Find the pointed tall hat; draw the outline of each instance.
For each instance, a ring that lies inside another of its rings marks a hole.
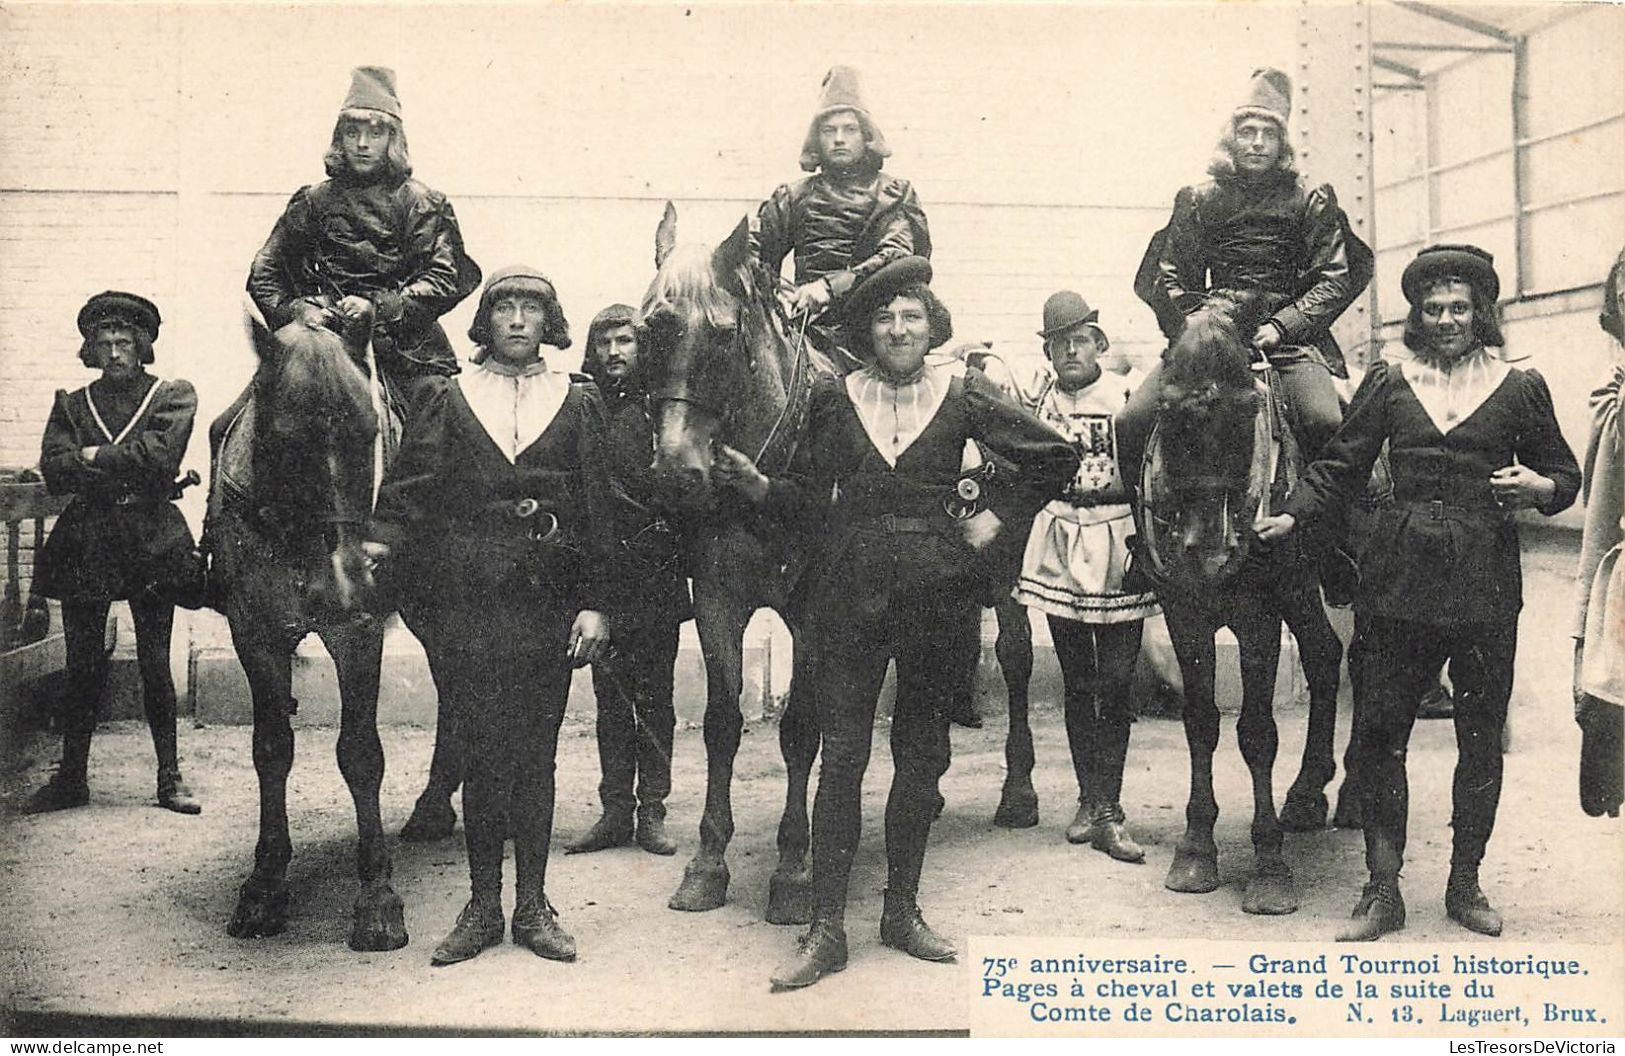
[[[1253,71],[1244,100],[1233,111],[1232,119],[1238,121],[1247,117],[1264,117],[1275,121],[1285,130],[1290,116],[1292,93],[1292,84],[1287,74],[1273,67],[1263,67]]]
[[[395,71],[389,67],[363,66],[353,69],[351,85],[340,110],[369,110],[381,112],[399,120],[402,116],[400,100],[397,93]]]
[[[857,115],[865,133],[868,151],[878,159],[888,158],[892,154],[883,134],[874,121],[864,101],[857,71],[849,66],[837,65],[830,68],[822,81],[817,107],[810,122],[801,152],[800,163],[802,170],[810,172],[815,171],[819,165],[818,136],[819,123],[829,114],[844,110],[852,110]]]

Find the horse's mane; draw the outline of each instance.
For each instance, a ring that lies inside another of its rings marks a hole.
[[[643,300],[639,314],[640,325],[655,316],[679,311],[678,305],[691,305],[703,312],[710,326],[721,329],[737,326],[739,302],[733,294],[718,283],[712,265],[712,251],[705,246],[688,243],[675,246],[658,271]]]
[[[1245,304],[1225,299],[1218,299],[1191,314],[1182,333],[1170,346],[1164,371],[1159,411],[1166,422],[1196,429],[1217,416],[1227,419],[1237,416],[1251,417],[1256,409],[1258,394],[1250,365],[1251,351],[1244,339],[1242,321],[1249,312]]]

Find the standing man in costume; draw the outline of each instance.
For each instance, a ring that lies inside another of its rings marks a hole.
[[[665,798],[670,794],[674,729],[673,681],[680,625],[692,615],[687,583],[682,572],[676,534],[653,508],[650,469],[653,434],[634,320],[634,308],[618,303],[599,312],[590,325],[583,369],[598,385],[604,401],[607,431],[605,437],[611,482],[611,503],[619,547],[612,573],[623,601],[613,623],[614,648],[592,667],[597,708],[596,731],[601,767],[601,817],[584,835],[566,847],[568,853],[590,852],[635,842],[649,854],[672,855],[678,846],[665,829]]]
[[[923,960],[952,961],[956,947],[924,922],[917,896],[931,824],[943,805],[938,785],[951,760],[947,709],[970,673],[958,656],[963,634],[979,617],[977,553],[989,544],[1001,523],[1021,523],[1071,479],[1078,460],[1061,437],[1003,396],[980,372],[926,364],[926,353],[951,337],[951,317],[929,288],[930,262],[913,255],[881,268],[857,290],[846,308],[855,330],[869,341],[875,362],[842,378],[821,376],[812,396],[806,440],[788,474],[770,481],[740,452],[722,448],[717,471],[750,499],[791,524],[820,525],[821,546],[798,587],[803,635],[815,659],[812,691],[822,741],[820,774],[812,821],[814,920],[794,956],[771,977],[778,990],[807,986],[847,965],[845,919],[850,875],[861,829],[861,788],[873,737],[875,708],[888,663],[897,662],[897,691],[891,734],[894,774],[885,817],[887,881],[880,927],[881,943]],[[967,439],[1014,465],[1015,484],[989,491],[996,507],[959,521],[958,491]]]
[[[1346,363],[1329,328],[1371,281],[1373,261],[1370,249],[1354,234],[1330,184],[1312,185],[1297,172],[1287,130],[1293,86],[1284,72],[1265,67],[1253,73],[1246,97],[1230,116],[1208,169],[1211,181],[1179,190],[1169,225],[1151,241],[1136,277],[1136,293],[1152,307],[1169,341],[1182,332],[1185,317],[1217,295],[1237,298],[1258,322],[1251,342],[1277,371],[1287,397],[1292,428],[1306,459],[1315,459],[1342,419],[1332,376],[1347,377]],[[1128,466],[1137,465],[1150,431],[1161,390],[1159,364],[1125,407],[1117,423]],[[1352,569],[1344,559],[1322,562],[1328,589],[1338,601],[1352,591]]]
[[[431,958],[436,966],[465,961],[502,940],[505,922],[501,897],[505,838],[515,840],[515,901],[512,941],[549,960],[573,961],[577,948],[544,893],[555,806],[555,757],[573,669],[600,659],[609,641],[606,571],[613,556],[602,406],[595,386],[547,368],[540,346],[568,347],[568,328],[551,283],[535,268],[518,266],[497,271],[486,286],[472,331],[481,345],[471,369],[456,379],[432,378],[381,489],[366,546],[373,560],[399,559],[434,597],[435,674],[465,771],[463,801],[472,898]]]
[[[104,643],[110,603],[127,599],[134,624],[145,711],[157,758],[157,803],[177,813],[198,814],[202,808],[182,778],[178,764],[175,689],[169,664],[175,597],[193,559],[194,539],[174,502],[177,474],[195,422],[196,394],[187,380],[164,380],[147,373],[161,321],[156,305],[136,294],[108,291],[91,298],[78,313],[81,361],[102,376],[72,393],[58,390],[43,438],[39,468],[51,493],[75,495],[58,520],[36,562],[34,588],[41,596],[61,599],[70,685],[63,716],[63,756],[57,773],[29,800],[29,813],[79,807],[88,802],[87,757],[108,669]]]
[[[1472,932],[1499,936],[1504,922],[1480,887],[1480,867],[1496,818],[1503,777],[1502,736],[1514,675],[1522,580],[1515,510],[1534,509],[1550,517],[1574,503],[1581,472],[1555,418],[1550,390],[1538,372],[1514,369],[1490,350],[1503,345],[1496,308],[1500,287],[1491,255],[1472,245],[1437,245],[1424,250],[1404,270],[1401,286],[1411,307],[1403,336],[1410,358],[1373,363],[1351,403],[1347,418],[1278,515],[1258,521],[1257,532],[1266,543],[1335,515],[1365,490],[1376,458],[1387,443],[1395,498],[1376,510],[1355,612],[1366,642],[1358,654],[1365,697],[1355,715],[1356,768],[1370,877],[1339,940],[1367,941],[1404,927],[1406,912],[1399,886],[1408,826],[1407,746],[1422,698],[1447,662],[1457,698],[1453,716],[1458,750],[1452,792],[1450,871],[1443,898],[1448,916]]]
[[[813,175],[777,188],[760,209],[752,233],[753,248],[770,273],[777,277],[787,254],[794,256],[794,289],[781,297],[789,314],[809,318],[809,330],[843,373],[862,365],[865,359],[844,346],[838,310],[855,287],[887,264],[910,255],[930,257],[931,245],[926,216],[909,181],[881,172],[891,150],[864,102],[855,69],[836,65],[827,72],[800,154],[800,168]]]
[[[252,263],[246,288],[272,331],[296,320],[311,326],[325,326],[333,313],[351,320],[371,316],[373,348],[380,368],[408,405],[414,404],[424,378],[457,373],[457,359],[438,320],[479,287],[482,272],[464,250],[460,228],[447,197],[413,178],[393,69],[363,66],[354,70],[324,161],[328,180],[297,190]]]
[[[1080,467],[1063,495],[1050,501],[1034,519],[1014,597],[1023,605],[1045,613],[1063,675],[1065,724],[1079,793],[1077,814],[1064,835],[1071,844],[1089,844],[1119,861],[1139,863],[1145,853],[1126,831],[1121,792],[1133,717],[1131,702],[1132,678],[1145,618],[1159,611],[1149,587],[1125,583],[1133,518],[1117,453],[1114,417],[1134,390],[1131,378],[1102,370],[1098,359],[1110,346],[1098,316],[1079,293],[1065,289],[1052,295],[1044,304],[1042,338],[1054,373],[1037,401],[1037,416],[1071,442],[1080,459]]]

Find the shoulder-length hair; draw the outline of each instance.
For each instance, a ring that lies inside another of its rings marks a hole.
[[[929,348],[936,349],[953,337],[952,317],[949,310],[925,283],[912,283],[897,290],[861,317],[849,319],[845,326],[848,348],[869,353],[861,359],[872,357],[873,353],[870,332],[870,321],[874,311],[901,297],[918,300],[925,308],[929,329]]]
[[[383,125],[390,130],[390,142],[386,152],[382,181],[390,183],[398,183],[410,177],[413,171],[403,125],[399,119],[378,111],[362,109],[348,109],[340,112],[335,124],[330,144],[323,157],[324,169],[330,178],[344,178],[350,174],[342,149],[342,135],[346,122],[352,121]]]
[[[1477,341],[1487,347],[1504,347],[1505,341],[1501,328],[1499,306],[1489,300],[1480,286],[1466,277],[1441,274],[1426,281],[1422,288],[1422,296],[1408,311],[1403,332],[1403,344],[1412,351],[1425,351],[1428,343],[1421,327],[1421,299],[1438,286],[1460,281],[1469,286],[1473,304],[1473,333]]]
[[[108,322],[97,325],[82,342],[79,351],[79,358],[86,367],[93,369],[100,369],[102,364],[97,360],[94,347],[96,339],[101,332],[109,330],[130,330],[137,349],[139,362],[144,365],[153,364],[155,357],[152,340],[146,331],[140,326],[133,323]]]
[[[1234,179],[1238,174],[1235,158],[1239,145],[1236,138],[1236,128],[1241,118],[1233,116],[1226,121],[1207,168],[1207,173],[1217,179]],[[1297,174],[1296,157],[1287,129],[1276,123],[1280,132],[1281,150],[1275,166],[1278,173]]]

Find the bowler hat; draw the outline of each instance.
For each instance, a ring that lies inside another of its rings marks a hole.
[[[1465,244],[1440,244],[1424,248],[1405,268],[1401,281],[1403,294],[1412,305],[1418,304],[1425,295],[1427,287],[1433,282],[1453,278],[1470,283],[1492,304],[1499,300],[1500,282],[1495,270],[1492,254],[1476,246]]]
[[[1038,336],[1047,338],[1085,323],[1096,323],[1100,311],[1091,308],[1080,294],[1070,290],[1061,290],[1051,295],[1046,301],[1043,308],[1043,328],[1038,332]]]
[[[88,339],[93,336],[97,327],[106,323],[115,322],[138,327],[147,334],[149,341],[156,341],[161,323],[159,312],[154,303],[136,294],[120,291],[105,291],[90,298],[80,310],[77,317],[77,327],[83,337]]]

